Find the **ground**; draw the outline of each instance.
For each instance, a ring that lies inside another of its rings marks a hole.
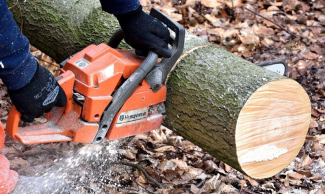
[[[256,64],[266,61],[275,60],[282,60],[288,63],[289,68],[286,76],[295,80],[300,83],[309,95],[312,106],[312,118],[308,134],[305,143],[297,157],[282,171],[273,177],[261,180],[254,180],[233,169],[229,166],[216,158],[211,157],[208,153],[164,127],[158,130],[117,141],[107,141],[99,145],[86,145],[75,143],[57,143],[27,146],[19,143],[7,137],[3,152],[10,160],[12,168],[22,175],[33,176],[49,176],[53,174],[67,180],[68,189],[77,193],[191,193],[199,194],[204,193],[314,193],[321,194],[325,192],[323,182],[325,178],[325,153],[324,149],[325,139],[324,131],[325,127],[325,111],[324,107],[325,93],[324,43],[325,39],[325,1],[318,0],[312,1],[286,0],[281,1],[231,0],[156,0],[152,1],[144,0],[140,2],[148,11],[153,5],[183,25],[187,30],[208,41],[216,44]],[[56,63],[40,51],[31,46],[31,51],[39,59],[41,64],[57,75],[59,67]],[[0,91],[0,114],[2,123],[5,123],[11,104],[3,84]],[[34,122],[44,122],[43,118]]]

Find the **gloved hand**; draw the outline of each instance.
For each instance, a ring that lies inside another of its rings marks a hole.
[[[23,87],[17,90],[12,90],[8,89],[8,93],[10,97],[12,102],[15,106],[18,111],[22,114],[21,119],[25,121],[30,122],[34,120],[34,118],[40,117],[44,112],[48,112],[55,106],[61,107],[65,106],[67,101],[66,96],[63,90],[49,71],[41,66],[39,64],[35,74],[29,83]]]
[[[168,43],[170,36],[168,28],[165,26],[158,20],[142,11],[142,7],[141,5],[135,10],[127,13],[121,14],[115,14],[116,19],[117,18],[122,29],[125,33],[125,41],[131,46],[136,49],[136,54],[143,56],[147,54],[149,50],[154,52],[160,56],[167,58],[171,56],[171,52],[168,47]]]

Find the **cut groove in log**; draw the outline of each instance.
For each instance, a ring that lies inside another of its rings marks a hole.
[[[310,103],[306,103],[309,99],[306,93],[297,82],[287,79],[281,79],[262,86],[255,92],[249,98],[240,112],[237,122],[236,129],[236,145],[239,164],[244,172],[255,178],[262,178],[271,176],[277,173],[287,166],[294,158],[298,153],[302,146],[307,132],[310,120]]]

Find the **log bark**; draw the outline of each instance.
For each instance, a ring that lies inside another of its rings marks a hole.
[[[310,123],[310,104],[308,96],[301,86],[296,82],[259,67],[214,45],[208,43],[187,32],[184,52],[177,64],[167,83],[168,93],[166,104],[166,117],[163,124],[174,131],[196,144],[214,156],[240,171],[254,178],[264,178],[272,176],[279,172],[291,162],[302,147]],[[74,0],[70,1],[28,0],[30,1],[19,1],[19,4],[11,8],[17,22],[22,28],[23,32],[29,39],[31,43],[52,57],[59,62],[90,44],[97,44],[107,41],[110,35],[119,27],[115,18],[101,11],[100,5],[97,0],[81,1]],[[8,0],[9,5],[14,5],[16,1]]]

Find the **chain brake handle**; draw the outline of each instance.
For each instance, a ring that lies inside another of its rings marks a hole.
[[[171,34],[169,42],[171,46],[171,50],[172,54],[170,58],[163,58],[160,63],[155,66],[145,78],[148,83],[151,87],[154,92],[158,91],[163,83],[164,83],[169,73],[178,59],[181,55],[183,51],[184,47],[185,37],[185,29],[178,23],[174,21],[169,17],[165,15],[155,8],[152,8],[150,12],[151,16],[157,19],[167,26],[169,29],[175,33],[175,36]],[[123,39],[125,34],[121,29],[117,31],[113,35],[108,44],[110,46],[115,49]]]

